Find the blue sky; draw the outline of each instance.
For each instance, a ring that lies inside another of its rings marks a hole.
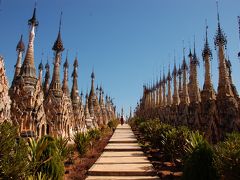
[[[196,42],[196,49],[200,62],[199,73],[199,83],[202,88],[204,74],[201,53],[204,44],[205,28],[205,19],[207,19],[209,30],[209,41],[213,52],[212,69],[212,74],[215,90],[217,86],[218,77],[216,53],[213,41],[217,26],[216,5],[216,0],[50,0],[37,0],[37,17],[39,21],[39,26],[36,34],[35,43],[35,63],[36,68],[42,59],[45,64],[47,57],[51,63],[53,58],[53,53],[51,49],[57,35],[59,23],[60,12],[63,11],[62,36],[65,49],[69,50],[69,58],[70,64],[73,64],[74,58],[78,52],[79,66],[79,89],[85,93],[87,89],[90,89],[90,75],[93,67],[94,67],[96,78],[96,84],[102,84],[106,93],[113,97],[114,101],[118,108],[124,107],[125,111],[128,111],[130,106],[135,107],[137,102],[142,94],[142,87],[143,83],[150,82],[158,76],[163,65],[167,68],[169,63],[173,66],[174,50],[176,55],[176,60],[178,64],[182,61],[182,54],[183,40],[188,53],[189,46],[193,47],[193,40],[195,34]],[[31,0],[1,0],[0,10],[0,54],[4,56],[8,78],[11,84],[16,60],[16,54],[15,47],[22,33],[27,47],[28,37],[28,31],[27,20],[31,17],[35,1]],[[240,62],[237,57],[237,54],[240,49],[239,45],[237,17],[240,13],[240,1],[236,0],[220,0],[219,8],[222,27],[227,36],[228,42],[227,49],[227,53],[233,65],[233,80],[239,91],[240,89],[240,83],[239,74]],[[65,60],[66,54],[66,50],[63,53],[63,60]],[[74,69],[70,66],[70,73]],[[71,78],[69,78],[70,82],[71,87]]]

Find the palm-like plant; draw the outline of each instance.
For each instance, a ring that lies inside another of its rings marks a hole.
[[[94,141],[100,140],[101,136],[101,133],[99,129],[91,129],[88,133],[90,139]]]
[[[240,179],[240,133],[239,133],[233,132],[235,133],[228,134],[226,140],[217,144],[215,147],[216,156],[215,160],[215,164],[220,173],[221,174],[226,178],[231,180],[236,179]]]
[[[40,172],[45,175],[46,175],[48,179],[59,180],[57,179],[62,179],[64,174],[64,166],[58,149],[56,145],[55,139],[49,136],[44,136],[38,141],[36,141],[32,139],[30,139],[29,144],[29,156],[30,166],[32,171],[32,175],[37,178],[37,174]]]
[[[68,138],[67,138],[60,137],[56,138],[56,145],[59,151],[59,153],[61,157],[62,161],[66,160],[70,154],[71,153],[71,149],[72,148],[68,147]]]
[[[184,164],[183,179],[190,180],[190,179],[203,180],[209,179],[214,180],[219,178],[218,175],[216,168],[214,166],[214,153],[212,148],[200,133],[198,131],[196,132],[191,132],[187,141],[187,145],[185,149],[187,154]]]
[[[81,157],[86,154],[88,148],[90,144],[90,137],[88,133],[81,133],[79,132],[75,134],[74,137],[74,141],[77,147],[78,153],[79,151],[79,156]]]

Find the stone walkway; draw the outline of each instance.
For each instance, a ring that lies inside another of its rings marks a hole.
[[[119,125],[118,126],[101,156],[99,158],[93,166],[89,169],[88,174],[87,180],[116,180],[114,179],[121,180],[155,180],[160,178],[156,175],[150,162],[145,156],[137,142],[137,141],[129,125],[125,124],[123,126]]]

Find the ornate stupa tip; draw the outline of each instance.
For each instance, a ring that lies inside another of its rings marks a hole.
[[[66,59],[64,63],[64,68],[69,68],[68,58],[66,56]]]
[[[95,76],[94,71],[92,71],[91,76],[92,79],[95,79]]]
[[[176,65],[176,57],[174,53],[174,66],[172,74],[174,77],[174,75],[177,76],[178,72]]]
[[[191,47],[189,50],[189,54],[188,57],[192,57],[193,56],[191,51]]]
[[[196,54],[195,41],[195,37],[194,39],[194,50],[192,63],[193,63],[197,65],[199,65],[199,61]]]
[[[215,45],[215,49],[217,45],[218,46],[225,46],[225,49],[227,44],[227,39],[225,34],[222,29],[220,25],[219,11],[218,8],[218,1],[216,1],[217,8],[217,12],[218,26],[217,31],[215,37],[214,43]]]
[[[52,50],[57,51],[55,52],[60,52],[64,51],[63,43],[61,39],[61,33],[59,30],[57,38],[53,46]]]
[[[16,51],[20,52],[24,52],[25,50],[25,46],[23,40],[23,35],[21,35],[20,39],[16,47]]]
[[[103,95],[103,90],[102,86],[100,86],[99,90]]]
[[[187,70],[188,68],[185,58],[183,60],[182,66],[182,70]]]
[[[97,92],[99,89],[98,84],[96,90]]]
[[[57,51],[55,52],[60,52],[64,51],[63,43],[61,37],[61,26],[62,16],[62,12],[61,14],[59,26],[59,30],[57,38],[53,46],[52,50]]]
[[[48,61],[47,62],[45,66],[45,69],[50,69],[50,67]]]
[[[83,95],[83,91],[82,90],[80,96],[83,97],[84,93]]]
[[[174,67],[173,72],[172,74],[176,76],[178,73],[177,66],[176,68],[176,63],[174,63]]]
[[[43,65],[42,61],[41,61],[38,67],[39,70],[43,70]]]
[[[180,77],[182,73],[182,69],[180,65],[179,66],[178,70],[178,74]]]
[[[74,65],[73,63],[74,67],[78,67],[78,61],[77,56],[74,61]]]
[[[208,27],[206,24],[206,33],[205,37],[206,35],[205,39],[206,37],[205,41],[204,48],[202,52],[203,60],[205,60],[204,57],[209,56],[211,57],[212,55],[211,49],[210,49],[208,41],[208,34],[207,29],[208,31]]]
[[[170,70],[170,66],[169,64],[168,77],[167,75],[167,80],[171,81],[171,74]]]
[[[36,18],[36,3],[35,5],[32,18],[28,20],[28,25],[31,25],[36,27],[36,25],[37,27],[39,23]]]

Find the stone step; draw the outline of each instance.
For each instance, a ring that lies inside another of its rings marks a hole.
[[[94,164],[90,169],[88,172],[89,175],[100,176],[152,176],[156,175],[151,164],[124,164],[124,165],[120,163],[121,164]]]
[[[88,180],[158,180],[161,179],[157,176],[89,176],[85,179]]]
[[[141,151],[121,151],[117,152],[105,151],[107,152],[103,152],[101,156],[102,157],[112,157],[110,158],[119,157],[140,157],[144,156],[144,153]]]
[[[96,164],[121,164],[119,163],[124,164],[128,164],[135,163],[133,164],[137,163],[139,164],[150,163],[148,159],[146,159],[148,158],[144,156],[130,157],[132,156],[126,157],[103,157],[101,156],[96,162]]]

